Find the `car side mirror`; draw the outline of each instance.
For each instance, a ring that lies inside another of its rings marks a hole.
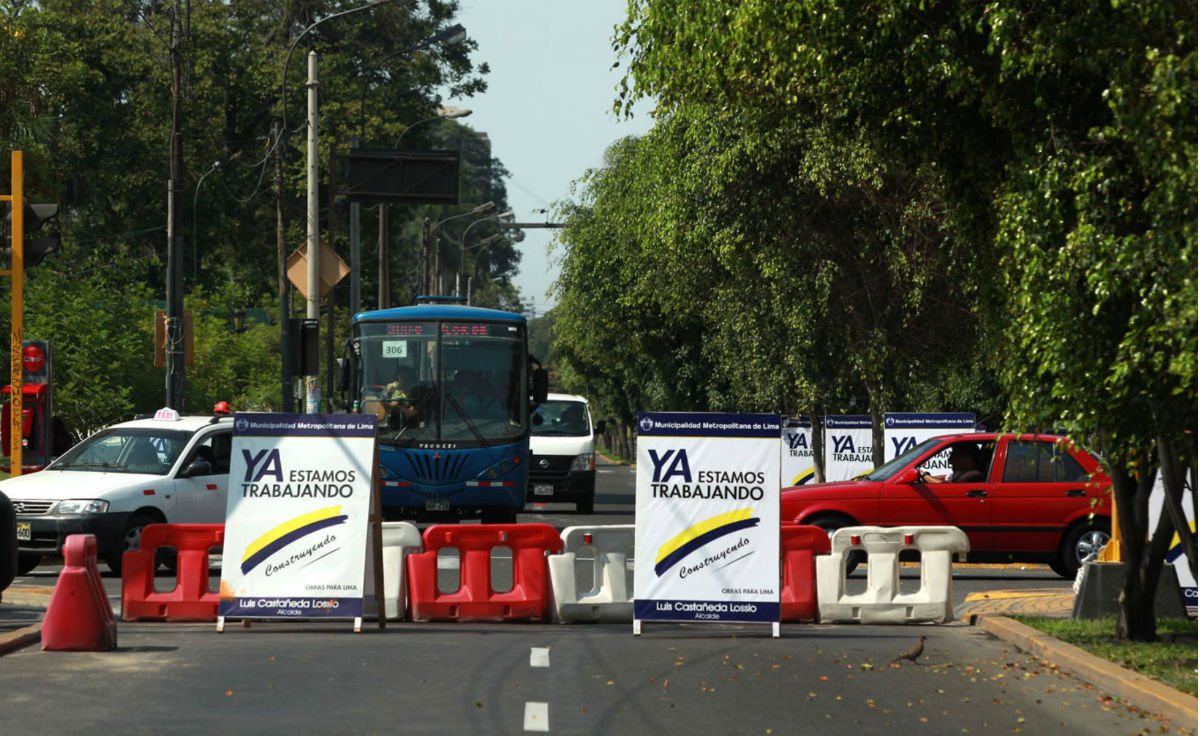
[[[920,481],[918,470],[915,468],[911,468],[903,471],[895,477],[895,482],[901,484],[912,485]]]
[[[180,476],[186,478],[205,475],[211,475],[213,472],[212,465],[205,459],[197,457],[184,469]]]
[[[606,420],[600,420],[595,423],[594,428],[594,433],[598,435],[604,433],[606,428]]]

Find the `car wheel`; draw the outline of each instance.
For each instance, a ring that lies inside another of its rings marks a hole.
[[[136,514],[128,522],[122,539],[113,548],[105,558],[105,562],[115,574],[120,575],[122,568],[122,558],[125,551],[131,551],[140,549],[140,539],[142,531],[148,525],[161,522],[150,516],[142,514]]]
[[[42,555],[31,553],[18,553],[17,564],[16,571],[17,575],[26,575],[38,566],[42,560]]]
[[[1052,565],[1052,569],[1061,576],[1070,579],[1075,577],[1079,569],[1085,562],[1094,561],[1111,538],[1108,524],[1094,523],[1080,523],[1070,529],[1064,538],[1059,550],[1058,565]]]
[[[481,523],[486,524],[516,524],[516,512],[512,510],[500,508],[502,509],[485,509],[481,515]]]
[[[855,522],[847,517],[831,514],[823,514],[801,522],[822,528],[831,538],[836,530],[849,526],[854,526]],[[866,562],[866,552],[856,551],[849,554],[846,563],[846,575],[852,573],[858,565]]]

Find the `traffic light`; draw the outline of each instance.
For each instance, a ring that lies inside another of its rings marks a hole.
[[[31,234],[42,228],[50,220],[58,215],[58,204],[50,203],[25,203],[23,207],[24,222],[23,253],[25,267],[29,268],[38,265],[47,254],[57,251],[61,241],[57,234],[51,234],[50,237],[36,239],[30,238]],[[4,253],[11,259],[12,249],[11,206],[6,216]]]

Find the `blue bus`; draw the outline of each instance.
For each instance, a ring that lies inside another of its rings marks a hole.
[[[524,505],[532,408],[546,398],[547,373],[528,353],[527,323],[524,315],[456,304],[452,298],[420,298],[417,305],[355,314],[343,374],[347,411],[376,416],[378,429],[381,496],[385,519],[414,518],[423,521],[453,521],[479,517],[486,523],[511,523]]]

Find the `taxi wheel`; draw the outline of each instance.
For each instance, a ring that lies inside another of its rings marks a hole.
[[[30,553],[18,553],[17,566],[16,571],[18,575],[26,575],[34,569],[40,564],[42,557],[41,555]]]
[[[122,558],[125,551],[140,550],[140,539],[143,528],[151,524],[160,523],[158,519],[144,514],[136,514],[128,521],[123,537],[118,545],[114,545],[114,549],[105,557],[105,561],[108,566],[115,574],[120,575],[122,567]],[[163,561],[161,553],[157,560],[161,565]]]

